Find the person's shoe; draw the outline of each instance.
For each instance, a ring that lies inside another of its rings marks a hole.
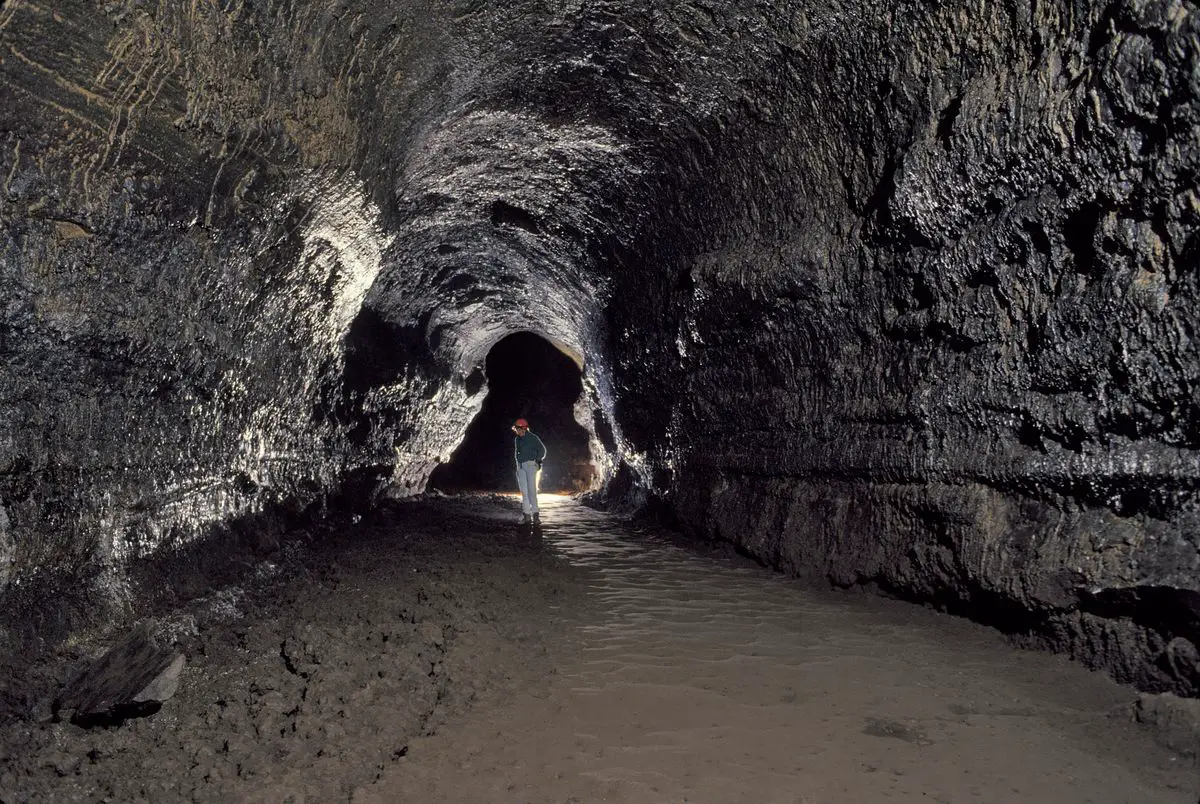
[[[531,515],[526,513],[522,515],[521,523],[526,525],[531,523]]]
[[[540,513],[538,512],[534,512],[532,520],[534,525],[541,525]]]

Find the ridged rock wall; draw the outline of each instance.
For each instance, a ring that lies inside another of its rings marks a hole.
[[[377,88],[409,69],[408,90],[427,80],[408,51],[421,43],[415,14],[372,23],[362,12],[339,18],[330,8],[299,4],[57,3],[52,7],[12,0],[0,7],[2,50],[0,249],[3,359],[0,363],[0,497],[7,526],[0,535],[0,585],[5,585],[12,628],[52,639],[124,598],[122,567],[131,559],[185,543],[233,520],[283,508],[298,510],[336,488],[354,469],[392,465],[393,451],[386,438],[349,440],[340,411],[351,403],[342,383],[346,337],[396,238],[363,170]],[[447,389],[446,415],[471,415],[463,393]],[[57,601],[51,609],[33,604],[49,594]],[[413,366],[410,383],[420,386],[422,366]]]
[[[510,332],[533,330],[585,359],[585,419],[605,464],[668,502],[689,531],[729,539],[781,569],[842,584],[871,583],[978,617],[1076,655],[1149,689],[1195,693],[1200,685],[1200,554],[1197,312],[1198,14],[1189,0],[711,3],[699,2],[336,2],[141,3],[0,3],[0,239],[3,301],[0,469],[0,568],[7,598],[32,599],[55,577],[91,579],[102,599],[119,601],[125,561],[194,539],[234,518],[315,504],[340,490],[364,502],[386,478],[397,492],[415,491],[458,442],[487,389],[481,371],[488,348]]]
[[[913,5],[845,19],[835,30],[796,27],[794,46],[781,46],[753,96],[775,102],[747,112],[747,133],[714,143],[705,184],[680,197],[675,213],[693,235],[667,243],[654,258],[673,269],[640,298],[646,307],[618,310],[614,350],[621,399],[646,422],[672,418],[667,433],[644,432],[654,482],[692,530],[737,542],[772,566],[842,584],[868,583],[978,617],[1102,667],[1149,690],[1200,691],[1200,558],[1197,264],[1200,15],[1191,3],[1035,3]],[[633,326],[659,311],[671,325],[645,335]],[[651,344],[658,359],[640,360],[640,344]]]

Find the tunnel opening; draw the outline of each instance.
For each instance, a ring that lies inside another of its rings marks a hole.
[[[429,486],[442,492],[515,491],[512,422],[523,417],[548,448],[540,483],[541,491],[578,493],[593,487],[597,472],[589,446],[589,432],[575,420],[574,408],[583,391],[582,367],[560,349],[535,333],[521,332],[504,337],[488,352],[484,372],[489,388],[480,410],[449,461],[438,466],[430,477]]]

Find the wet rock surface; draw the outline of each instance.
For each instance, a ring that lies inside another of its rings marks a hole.
[[[841,585],[866,583],[976,617],[1156,692],[1200,692],[1200,557],[1197,263],[1200,9],[1190,0],[731,3],[238,1],[220,5],[6,1],[0,11],[0,574],[5,649],[45,648],[136,605],[129,563],[189,545],[219,544],[237,524],[303,514],[339,498],[367,508],[381,492],[416,493],[456,446],[487,392],[477,374],[493,344],[512,332],[533,331],[583,356],[586,417],[602,470],[667,503],[690,532],[733,542],[776,568]]]

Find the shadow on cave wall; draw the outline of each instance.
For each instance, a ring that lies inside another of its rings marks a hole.
[[[449,462],[438,467],[430,477],[429,487],[445,491],[516,491],[511,425],[518,416],[529,420],[532,431],[544,441],[548,454],[541,480],[542,491],[577,492],[589,489],[594,476],[587,431],[574,420],[573,407],[582,392],[581,370],[573,360],[543,338],[525,331],[503,338],[490,351],[485,365],[489,389],[481,408]]]

